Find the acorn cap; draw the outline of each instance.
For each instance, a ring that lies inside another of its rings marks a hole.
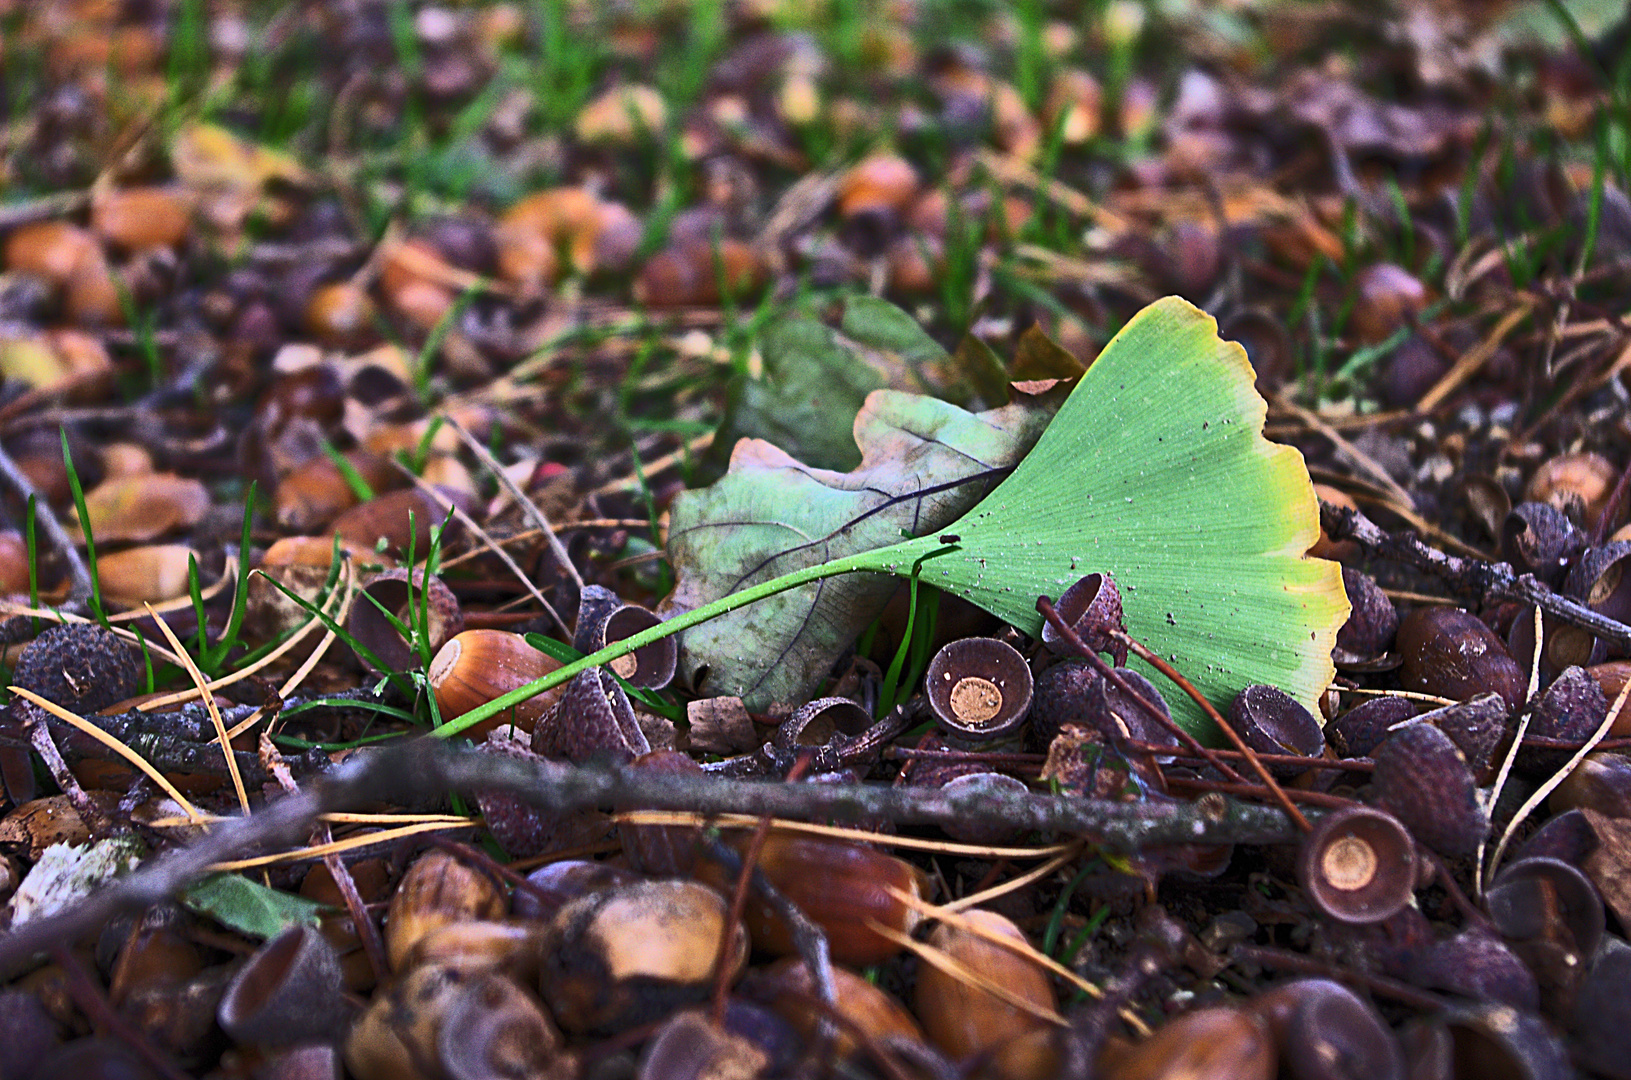
[[[578,763],[600,758],[625,763],[651,750],[648,740],[639,726],[627,694],[612,676],[602,668],[583,671],[571,680],[556,707],[537,722],[532,734],[532,749],[543,756]]]
[[[799,708],[779,726],[774,737],[774,744],[778,749],[793,750],[800,747],[825,746],[839,740],[860,735],[873,725],[872,717],[850,698],[831,696],[812,700]]]
[[[1255,683],[1246,687],[1235,697],[1226,720],[1251,749],[1261,753],[1298,755],[1306,757],[1319,756],[1324,750],[1324,736],[1319,722],[1301,704],[1277,687]],[[1291,776],[1301,771],[1299,766],[1273,766],[1276,775]]]
[[[671,681],[676,671],[678,656],[678,638],[673,635],[654,641],[610,662],[606,666],[633,686],[650,689],[661,689]],[[664,620],[643,606],[624,604],[612,610],[596,629],[592,642],[594,652],[659,624]]]
[[[1390,812],[1408,827],[1416,840],[1445,856],[1460,857],[1473,854],[1489,829],[1488,816],[1480,802],[1475,779],[1467,761],[1447,735],[1435,727],[1416,720],[1395,730],[1376,752],[1370,789],[1376,805]]]
[[[1307,978],[1284,984],[1259,996],[1251,1003],[1263,1013],[1280,1051],[1282,1064],[1298,1080],[1347,1080],[1352,1077],[1364,1077],[1368,1080],[1404,1080],[1405,1068],[1400,1049],[1390,1029],[1372,1005],[1338,982],[1322,978]]]
[[[1471,926],[1454,936],[1437,941],[1409,958],[1405,976],[1412,984],[1427,989],[1443,991],[1470,999],[1500,1003],[1528,1011],[1538,1009],[1540,993],[1536,977],[1513,950],[1487,927]]]
[[[1298,880],[1317,910],[1331,918],[1353,925],[1383,921],[1408,905],[1414,892],[1417,873],[1415,845],[1408,830],[1392,815],[1371,807],[1352,805],[1320,817],[1302,841],[1298,864]]]
[[[67,623],[44,631],[20,653],[11,682],[82,716],[135,695],[140,673],[135,652],[114,632],[94,623]]]
[[[932,659],[925,680],[926,694],[937,717],[952,733],[974,740],[990,740],[1009,734],[1022,723],[1030,707],[1034,680],[1023,656],[1011,646],[992,638],[967,638],[948,643]]]
[[[1531,573],[1544,582],[1554,587],[1560,582],[1567,567],[1586,548],[1586,538],[1568,518],[1553,506],[1539,502],[1523,502],[1512,508],[1501,525],[1500,542],[1502,557],[1522,573]]]
[[[1345,566],[1342,570],[1343,585],[1351,605],[1350,615],[1337,634],[1334,658],[1339,665],[1369,665],[1388,652],[1394,643],[1399,623],[1399,615],[1392,601],[1369,575]]]
[[[263,1046],[283,1046],[328,1038],[345,1022],[347,1010],[344,1002],[340,961],[335,949],[314,926],[294,925],[261,946],[233,978],[219,1004],[217,1015],[220,1025],[235,1041]]]
[[[1393,727],[1414,717],[1417,712],[1418,704],[1407,698],[1392,696],[1381,696],[1366,700],[1329,722],[1325,728],[1325,734],[1332,747],[1344,758],[1368,757],[1389,735]]]
[[[416,668],[420,662],[419,655],[391,622],[388,614],[417,634],[422,610],[425,616],[429,653],[432,657],[451,639],[462,631],[464,621],[459,602],[449,587],[437,576],[426,577],[423,569],[398,568],[378,574],[362,591],[351,606],[346,626],[351,635],[392,673]],[[358,658],[373,666],[360,652]]]
[[[1575,1075],[1567,1048],[1538,1016],[1507,1005],[1483,1002],[1452,1007],[1443,1017],[1454,1041],[1457,1076],[1510,1077],[1516,1080],[1568,1080]]]
[[[1114,632],[1125,632],[1121,594],[1110,574],[1096,572],[1085,576],[1072,584],[1060,597],[1054,608],[1062,621],[1074,631],[1090,649],[1097,653],[1111,653],[1118,667],[1125,665],[1128,649],[1111,637]],[[1074,655],[1074,650],[1050,621],[1044,621],[1041,632],[1042,641],[1055,655]]]
[[[1509,941],[1521,942],[1543,938],[1554,941],[1581,961],[1593,955],[1603,935],[1606,921],[1603,903],[1595,886],[1578,868],[1562,860],[1545,857],[1528,857],[1503,867],[1485,894],[1492,922]]]

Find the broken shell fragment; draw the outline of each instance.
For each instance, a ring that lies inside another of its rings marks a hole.
[[[992,638],[967,638],[948,643],[932,659],[924,682],[930,704],[942,724],[956,735],[980,741],[998,738],[1013,732],[1029,712],[1034,680],[1023,656],[1010,645]]]

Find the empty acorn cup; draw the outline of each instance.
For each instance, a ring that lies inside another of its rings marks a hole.
[[[295,925],[264,944],[237,973],[219,1004],[217,1018],[222,1028],[238,1042],[271,1047],[329,1038],[345,1017],[340,960],[334,949],[315,926]]]
[[[1298,863],[1298,879],[1313,905],[1326,916],[1352,925],[1383,921],[1409,904],[1415,888],[1417,872],[1415,845],[1409,833],[1397,819],[1383,811],[1356,804],[1321,817],[1303,840]]]
[[[417,632],[423,612],[430,656],[463,630],[463,615],[457,599],[445,583],[437,576],[426,577],[422,569],[408,570],[399,568],[380,574],[369,583],[351,607],[347,628],[353,637],[390,671],[403,671],[417,664],[418,658],[414,650],[393,623],[392,618]]]
[[[1125,632],[1121,594],[1112,577],[1101,572],[1085,575],[1061,595],[1055,608],[1062,621],[1093,651],[1112,654],[1117,667],[1125,666],[1128,650],[1112,636],[1115,632]],[[1073,654],[1073,650],[1052,623],[1044,621],[1041,632],[1042,642],[1055,654]]]
[[[940,722],[953,733],[974,740],[989,740],[1008,735],[1018,727],[1029,711],[1034,681],[1024,657],[1010,645],[992,638],[967,638],[948,643],[932,659],[925,680],[928,699]]]
[[[677,666],[678,652],[677,637],[670,636],[650,643],[609,662],[606,666],[633,686],[659,690],[672,680]],[[662,623],[662,619],[647,608],[631,604],[620,604],[596,619],[593,626],[588,629],[587,638],[580,632],[580,652],[593,652]]]

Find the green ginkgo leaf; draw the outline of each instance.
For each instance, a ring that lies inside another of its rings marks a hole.
[[[1240,345],[1219,340],[1214,320],[1179,298],[1166,298],[1141,311],[1100,353],[1032,448],[1003,482],[953,522],[925,524],[917,538],[838,555],[715,598],[468,713],[441,731],[449,735],[597,664],[777,594],[845,574],[885,572],[905,577],[924,558],[922,580],[974,602],[1029,633],[1039,631],[1038,596],[1058,597],[1073,581],[1091,572],[1111,572],[1120,586],[1128,630],[1171,662],[1221,708],[1245,685],[1264,682],[1284,689],[1312,709],[1333,674],[1329,651],[1349,609],[1336,564],[1304,555],[1317,534],[1317,503],[1300,455],[1261,436],[1267,406],[1253,388],[1254,376]],[[1174,716],[1199,735],[1211,735],[1199,708],[1173,693]],[[803,624],[832,618],[816,598],[793,613]]]

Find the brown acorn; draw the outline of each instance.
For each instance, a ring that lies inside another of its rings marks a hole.
[[[1355,804],[1322,816],[1301,842],[1297,877],[1311,903],[1323,914],[1344,923],[1364,924],[1384,921],[1408,905],[1417,883],[1416,849],[1408,831],[1396,818],[1384,811]]]
[[[494,629],[470,629],[455,635],[435,654],[427,676],[443,722],[456,719],[471,710],[560,668],[561,662],[530,646],[521,635]],[[513,726],[529,733],[558,700],[565,689],[558,688],[526,700],[467,731],[470,738],[478,738],[499,727]]]
[[[757,866],[781,893],[826,932],[834,961],[859,966],[881,962],[898,954],[903,946],[870,928],[874,921],[900,934],[910,934],[923,918],[917,910],[889,893],[891,888],[921,899],[926,897],[931,887],[925,874],[915,866],[871,847],[849,841],[772,831],[762,847]],[[791,955],[796,949],[790,929],[769,905],[751,894],[743,915],[756,949],[778,956]],[[698,876],[721,889],[734,887],[735,875],[711,860],[699,865]]]
[[[1522,706],[1527,692],[1527,675],[1507,652],[1501,640],[1481,620],[1459,608],[1431,607],[1414,609],[1401,620],[1397,636],[1397,647],[1403,662],[1398,678],[1406,689],[1461,700],[1486,691],[1500,693],[1514,711]]]
[[[511,979],[494,973],[478,974],[447,1002],[436,1037],[436,1059],[449,1080],[499,1080],[511,1077],[544,1080],[566,1080],[579,1074],[575,1059],[563,1052],[561,1034],[536,997]]]
[[[341,514],[332,524],[332,531],[339,534],[344,543],[360,553],[379,552],[394,559],[406,557],[410,544],[416,561],[429,551],[432,528],[446,525],[445,534],[455,532],[459,527],[452,511],[430,493],[416,487],[382,494]],[[468,512],[476,510],[476,503],[464,493],[453,489],[438,490],[442,498]]]
[[[360,498],[338,465],[326,454],[318,454],[292,470],[278,482],[274,496],[274,513],[279,526],[295,532],[307,532],[321,530],[346,511],[359,504]],[[361,449],[352,449],[342,456],[373,491],[387,490],[397,485],[399,475],[386,458]]]
[[[1396,728],[1374,753],[1375,764],[1370,787],[1375,804],[1396,816],[1419,842],[1450,858],[1471,855],[1486,835],[1490,823],[1479,799],[1475,777],[1463,754],[1439,728],[1418,721]]]
[[[725,238],[717,241],[693,241],[666,248],[653,255],[639,271],[632,290],[635,302],[654,308],[706,306],[718,304],[726,292],[739,301],[757,293],[768,279],[767,269],[757,250],[742,241]]]
[[[5,241],[4,255],[7,269],[13,272],[33,275],[57,285],[63,285],[84,261],[100,251],[95,239],[90,233],[66,222],[52,221],[23,225],[11,231]]]
[[[1462,754],[1481,787],[1492,779],[1499,764],[1499,754],[1510,740],[1509,712],[1506,702],[1498,694],[1488,693],[1420,714],[1419,721],[1437,728],[1444,733]]]
[[[721,894],[697,882],[667,879],[637,882],[593,893],[565,905],[550,923],[550,946],[545,949],[541,985],[552,1014],[562,1027],[574,1033],[615,1032],[653,1020],[678,1006],[703,1001],[713,986],[722,937],[729,937],[725,957],[726,978],[732,982],[745,966],[749,938],[740,924],[730,923],[727,905]]]
[[[471,919],[496,919],[504,913],[506,904],[503,892],[491,878],[443,851],[433,850],[422,854],[408,870],[392,896],[387,914],[384,938],[391,970],[401,971],[410,952],[420,939],[439,927]]]
[[[128,252],[155,247],[172,248],[180,246],[190,231],[194,197],[181,187],[134,187],[93,192],[91,204],[91,228],[105,240]]]
[[[1408,318],[1420,312],[1428,300],[1427,289],[1419,279],[1400,266],[1389,263],[1375,263],[1364,267],[1355,277],[1356,292],[1350,323],[1361,344],[1373,345],[1385,340],[1406,324]]]
[[[919,190],[919,179],[916,169],[905,159],[890,153],[880,153],[864,159],[849,170],[840,182],[837,200],[839,215],[844,220],[846,240],[863,256],[872,256],[882,252],[900,229],[901,218]]]
[[[963,970],[951,972],[927,960],[919,967],[914,1009],[930,1041],[951,1057],[960,1060],[992,1050],[1020,1036],[1053,1026],[1040,1013],[1054,1013],[1057,1003],[1049,974],[1037,964],[962,925],[940,924],[930,933],[927,944]],[[1013,922],[995,912],[975,908],[962,913],[964,919],[986,933],[1026,943],[1025,935]],[[985,986],[998,985],[1031,1008],[1027,1010],[990,992]]]
[[[1034,681],[1024,657],[1014,648],[994,638],[967,638],[947,643],[931,660],[925,678],[925,691],[936,716],[948,730],[961,737],[983,741],[1002,737],[1015,731],[1024,720],[1030,708]]]
[[[1079,69],[1067,68],[1059,71],[1050,89],[1045,115],[1050,130],[1058,124],[1059,138],[1068,145],[1077,145],[1086,142],[1098,134],[1101,126],[1103,95],[1099,82],[1089,73]]]
[[[453,1001],[477,976],[449,968],[417,967],[376,995],[345,1038],[344,1061],[350,1074],[360,1080],[443,1080],[436,1042]]]
[[[373,337],[375,308],[365,291],[356,285],[343,281],[321,286],[307,298],[302,317],[304,328],[325,344],[341,348],[355,347]]]

